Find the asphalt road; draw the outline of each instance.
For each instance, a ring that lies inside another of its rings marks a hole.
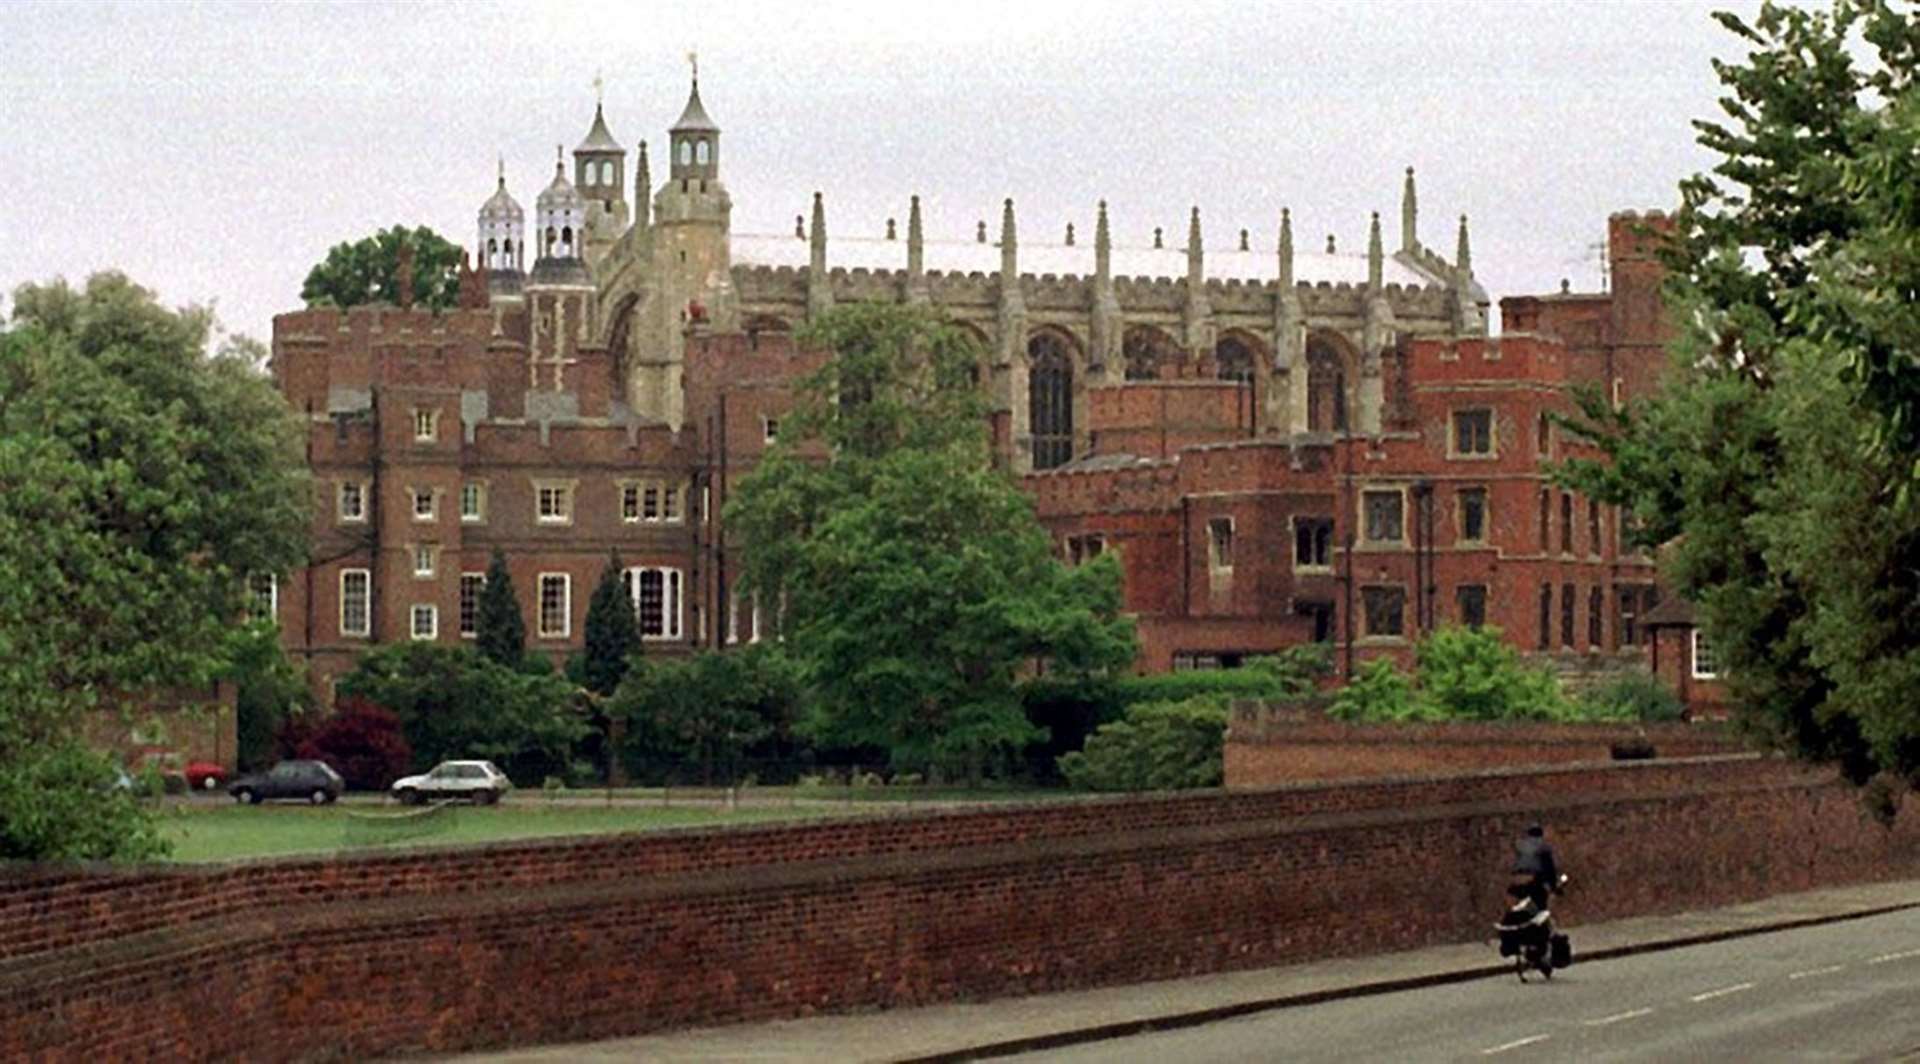
[[[1920,910],[1580,965],[1578,927],[1571,927],[1577,963],[1545,984],[1536,976],[1525,986],[1511,976],[1286,1009],[1187,1029],[1142,1035],[1010,1058],[1029,1061],[1176,1064],[1254,1061],[1663,1061],[1774,1061],[1920,1059]]]

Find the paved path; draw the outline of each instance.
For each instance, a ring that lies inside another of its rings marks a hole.
[[[1848,984],[1849,1007],[1872,1014],[1887,986],[1920,986],[1920,955],[1864,966],[1874,956],[1920,946],[1920,908],[1863,928],[1887,942],[1864,957],[1857,943],[1815,950],[1818,961],[1792,970],[1722,979],[1718,963],[1699,949],[1639,958],[1646,951],[1860,914],[1920,906],[1920,882],[1896,882],[1788,895],[1742,906],[1568,928],[1575,940],[1577,964],[1549,987],[1520,987],[1489,947],[1480,943],[1061,994],[687,1031],[597,1043],[544,1047],[459,1058],[502,1062],[633,1061],[696,1064],[715,1062],[955,1060],[1033,1050],[1032,1059],[1270,1060],[1278,1058],[1273,1035],[1255,1034],[1248,1045],[1212,1057],[1162,1033],[1129,1042],[1126,1035],[1185,1028],[1180,1034],[1200,1034],[1276,1018],[1307,1017],[1310,1028],[1327,1022],[1326,1036],[1337,1040],[1375,1030],[1375,1011],[1394,996],[1435,1003],[1474,1000],[1486,1027],[1463,1028],[1442,1055],[1470,1042],[1475,1060],[1480,1050],[1545,1033],[1553,1052],[1582,1045],[1585,1021],[1643,1007],[1664,1008],[1684,989],[1686,997],[1746,981],[1792,1000],[1822,977],[1776,980],[1850,956],[1866,980]],[[1699,981],[1635,997],[1640,975],[1616,977],[1629,954],[1650,970],[1698,971]],[[1799,945],[1760,947],[1768,939],[1733,940],[1717,949],[1776,958],[1791,967]],[[1693,1035],[1681,1034],[1678,1041],[1643,1058],[1633,1049],[1594,1041],[1595,1052],[1616,1054],[1615,1059],[1678,1059]],[[1592,1001],[1608,1003],[1597,1009],[1537,1009],[1538,1002],[1577,1002],[1585,987],[1612,986]],[[1703,999],[1694,1018],[1711,1018],[1751,991],[1743,988],[1709,1011],[1716,998]],[[1511,1038],[1482,1038],[1507,1031],[1487,1017],[1513,1021]],[[1415,994],[1390,994],[1410,986],[1426,986]],[[1770,1034],[1754,1033],[1766,1049]],[[1365,1056],[1393,1055],[1385,1047]],[[1518,1053],[1536,1042],[1502,1051]],[[1697,966],[1687,956],[1709,957]],[[1416,1040],[1429,1028],[1415,1026]]]

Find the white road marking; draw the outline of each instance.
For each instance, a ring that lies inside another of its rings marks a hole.
[[[1601,1018],[1584,1021],[1586,1026],[1602,1026],[1651,1014],[1655,1010],[1650,1007],[1645,1007]]]
[[[1701,993],[1689,997],[1691,1002],[1697,1003],[1754,988],[1755,984],[1748,982]]]
[[[1879,964],[1920,955],[1920,949],[1914,949],[1882,955],[1871,959],[1865,963],[1872,964]]]
[[[1844,969],[1845,965],[1837,964],[1820,968],[1791,973],[1788,978],[1794,980],[1834,973]]]
[[[1481,1050],[1482,1055],[1491,1055],[1543,1041],[1549,1038],[1550,1034],[1540,1034],[1520,1039],[1501,1045]]]

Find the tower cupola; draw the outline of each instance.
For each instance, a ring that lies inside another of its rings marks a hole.
[[[624,148],[609,132],[604,117],[603,107],[597,103],[593,123],[585,139],[574,149],[575,171],[575,186],[584,199],[609,206],[625,200]]]
[[[718,142],[720,130],[704,109],[699,93],[697,57],[689,56],[693,69],[690,96],[682,114],[670,130],[671,179],[678,182],[715,181],[718,177]]]
[[[553,180],[538,196],[536,202],[538,260],[579,258],[581,232],[585,218],[585,201],[565,175],[561,146],[556,146],[556,162]]]
[[[483,203],[478,213],[478,240],[475,258],[489,271],[489,288],[496,297],[518,294],[524,269],[525,236],[524,211],[507,190],[504,178],[504,159],[499,162],[496,192]]]

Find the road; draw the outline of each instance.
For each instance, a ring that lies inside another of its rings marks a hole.
[[[1594,963],[1578,964],[1579,930],[1571,927],[1577,963],[1548,982],[1523,985],[1510,976],[1285,1009],[1187,1029],[1155,1033],[1009,1058],[1044,1062],[1112,1062],[1391,1061],[1583,1062],[1602,1061],[1781,1061],[1886,1059],[1920,1052],[1920,909]]]

